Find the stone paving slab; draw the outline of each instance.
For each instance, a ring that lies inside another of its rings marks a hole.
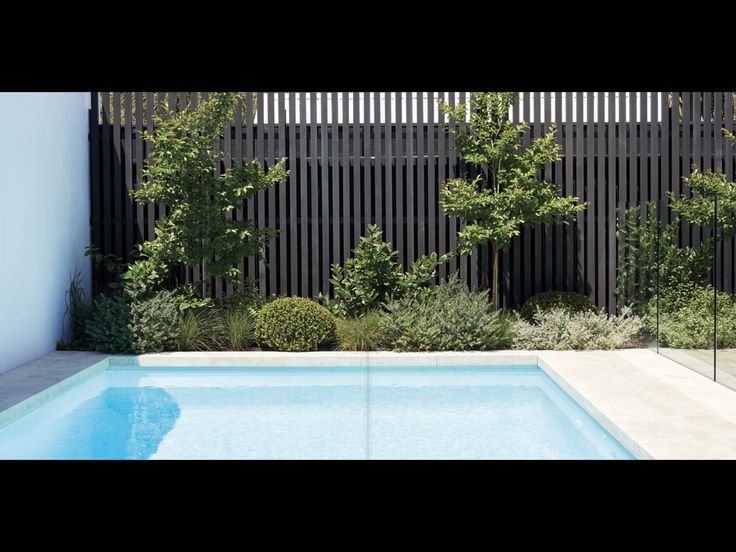
[[[571,352],[551,351],[539,352],[540,365],[576,400],[589,410],[594,417],[638,457],[662,459],[736,459],[736,392],[662,356],[645,349]]]
[[[107,358],[109,355],[84,351],[54,351],[40,358],[0,374],[0,412],[1,412],[34,395]]]

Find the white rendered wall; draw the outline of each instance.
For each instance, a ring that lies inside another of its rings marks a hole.
[[[79,269],[89,290],[90,263],[83,253],[90,241],[89,218],[88,111],[89,93],[0,93],[0,373],[52,351],[61,335],[65,306],[65,294],[75,269]]]

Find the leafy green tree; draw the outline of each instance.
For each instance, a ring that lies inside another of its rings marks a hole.
[[[729,239],[736,234],[736,183],[727,180],[726,176],[721,170],[700,172],[696,165],[692,165],[692,171],[689,177],[684,177],[683,180],[694,194],[693,196],[683,195],[679,197],[669,191],[672,209],[676,211],[689,222],[704,227],[716,227],[722,234],[722,239]],[[723,128],[724,135],[736,145],[736,136]]]
[[[244,93],[214,92],[194,110],[189,109],[176,113],[167,110],[163,117],[154,117],[158,127],[156,132],[144,131],[143,137],[152,149],[151,161],[144,169],[144,185],[130,194],[140,203],[163,202],[170,208],[169,214],[156,223],[156,239],[140,246],[141,258],[132,265],[126,276],[134,287],[141,282],[147,291],[164,280],[168,265],[180,263],[188,267],[202,265],[208,274],[234,282],[238,281],[240,272],[236,265],[241,258],[251,256],[261,257],[267,241],[276,233],[271,228],[257,228],[251,220],[234,220],[231,212],[246,199],[262,189],[266,189],[284,180],[288,175],[283,158],[266,172],[260,162],[236,163],[217,176],[215,170],[226,155],[215,146],[223,136],[225,125],[234,119],[235,109],[244,98]],[[202,294],[206,285],[203,278]]]
[[[521,137],[528,128],[526,123],[515,124],[509,120],[509,110],[516,96],[514,92],[477,92],[470,95],[470,120],[466,123],[467,106],[463,104],[453,107],[442,101],[438,102],[442,111],[453,122],[461,122],[465,128],[448,126],[448,131],[455,137],[457,149],[467,162],[482,165],[485,169],[474,179],[456,178],[446,181],[443,187],[441,202],[446,214],[460,218],[467,224],[458,234],[460,253],[470,254],[475,246],[489,243],[493,246],[492,291],[494,304],[498,309],[498,272],[500,252],[508,249],[512,238],[520,234],[521,227],[539,224],[568,223],[575,219],[575,214],[587,206],[575,197],[560,197],[556,185],[539,179],[538,174],[541,168],[558,160],[560,147],[556,142],[554,126],[545,135],[534,138],[528,147],[522,146]]]

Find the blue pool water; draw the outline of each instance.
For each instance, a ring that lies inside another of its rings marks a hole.
[[[492,367],[346,367],[192,368],[109,368],[0,429],[0,458],[47,459],[505,459],[629,459],[633,456],[552,381],[538,366],[496,366]]]

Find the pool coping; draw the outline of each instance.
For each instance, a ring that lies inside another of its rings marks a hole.
[[[31,362],[0,374],[0,428],[4,427],[17,419],[42,406],[71,388],[93,376],[104,371],[109,366],[108,355],[80,352],[54,352]]]
[[[655,459],[642,445],[633,438],[602,411],[575,387],[571,384],[543,358],[543,355],[538,355],[537,364],[548,376],[574,400],[597,422],[627,449],[636,459],[643,460],[651,460]]]
[[[140,355],[102,355],[58,352],[0,375],[0,417],[0,428],[39,407],[78,383],[110,367],[197,366],[368,366],[537,365],[560,387],[638,459],[671,458],[736,458],[736,396],[734,392],[646,348],[614,351],[518,351],[397,353],[384,351],[368,352],[323,351],[304,353],[286,353],[270,351],[235,352],[177,352]],[[28,370],[50,369],[61,362],[67,372],[60,371],[52,382],[45,378],[36,378],[37,390],[29,396],[33,381],[24,386],[15,404],[7,406],[14,387],[3,385],[10,376],[19,381]],[[691,404],[687,413],[672,412],[671,398],[682,403],[684,396]],[[689,435],[682,435],[683,421],[691,426],[693,442],[688,442]],[[650,389],[639,390],[634,384],[645,377]],[[643,405],[648,409],[643,417],[638,415],[637,409]],[[735,442],[734,446],[718,446],[725,440]]]

